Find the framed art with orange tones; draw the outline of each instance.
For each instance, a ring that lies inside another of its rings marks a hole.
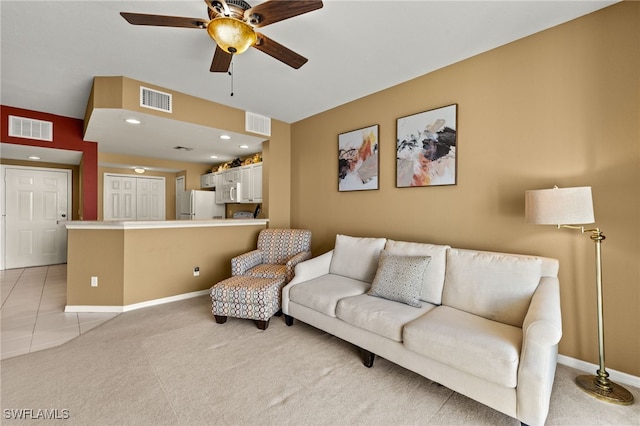
[[[338,188],[339,192],[348,191],[374,190],[379,189],[379,149],[378,141],[379,125],[373,125],[368,127],[339,134],[338,139]]]

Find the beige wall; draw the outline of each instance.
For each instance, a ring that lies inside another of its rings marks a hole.
[[[206,227],[159,229],[100,230],[72,229],[68,231],[67,305],[108,306],[123,306],[208,289],[216,283],[231,276],[230,258],[255,249],[259,231],[266,227],[262,225]],[[98,276],[98,287],[90,287],[91,276]],[[193,269],[197,265],[200,269],[200,275],[194,278]]]
[[[559,259],[564,333],[559,353],[597,364],[594,246],[587,236],[578,232],[525,224],[524,217],[524,191],[531,189],[592,185],[597,222],[608,239],[603,243],[607,367],[640,376],[640,186],[640,2],[625,2],[606,9],[293,124],[292,129],[291,225],[312,229],[314,256],[332,248],[336,233],[448,244],[461,247],[536,254]],[[395,146],[396,118],[454,103],[458,103],[458,182],[456,186],[417,188],[395,188]],[[337,190],[337,134],[379,123],[380,127],[380,190],[342,193]]]

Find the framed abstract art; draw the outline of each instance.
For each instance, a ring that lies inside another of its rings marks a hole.
[[[379,189],[379,151],[378,141],[379,125],[373,125],[368,127],[339,134],[338,139],[338,191],[347,191],[374,190]]]
[[[396,187],[415,187],[453,185],[457,184],[457,104],[426,111],[397,119],[396,181]]]

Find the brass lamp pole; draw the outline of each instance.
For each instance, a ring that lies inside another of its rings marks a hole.
[[[576,382],[579,387],[590,395],[607,402],[623,405],[631,405],[634,400],[633,395],[623,387],[610,381],[605,366],[604,330],[603,307],[602,274],[602,262],[601,245],[605,237],[599,228],[585,230],[584,226],[567,225],[567,223],[576,224],[586,224],[594,222],[593,205],[590,187],[565,188],[561,189],[556,187],[554,189],[526,191],[525,204],[527,223],[555,225],[559,228],[579,229],[582,233],[591,232],[590,239],[595,243],[596,253],[597,320],[598,324],[599,368],[595,375],[581,375],[576,378]]]

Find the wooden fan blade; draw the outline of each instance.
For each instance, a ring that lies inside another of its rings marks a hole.
[[[245,11],[244,16],[245,21],[254,27],[261,27],[296,16],[316,10],[323,7],[323,2],[319,0],[309,1],[272,0],[271,0],[269,0]]]
[[[300,55],[280,44],[272,40],[261,34],[256,32],[258,42],[253,47],[294,68],[298,69],[308,61],[308,59]]]
[[[228,53],[221,48],[217,44],[215,50],[212,62],[210,69],[211,72],[226,72],[229,70],[230,64],[232,60],[232,54]]]
[[[159,26],[172,27],[205,29],[209,21],[197,18],[182,17],[158,15],[142,14],[135,13],[121,12],[121,16],[131,24],[136,25]]]

